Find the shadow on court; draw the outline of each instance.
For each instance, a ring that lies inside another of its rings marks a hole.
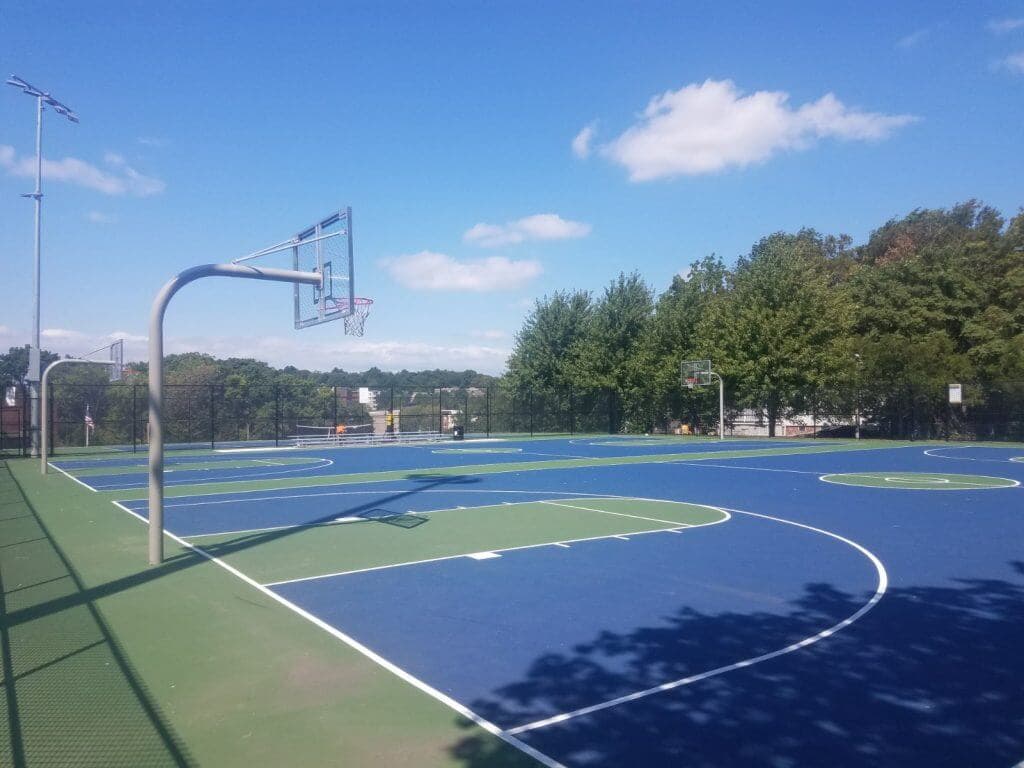
[[[5,463],[0,470],[0,537],[5,543],[0,550],[0,637],[1,687],[0,764],[17,768],[34,765],[97,765],[145,768],[193,765],[193,761],[166,721],[96,605],[95,600],[14,481]],[[32,613],[32,620],[12,620],[13,615]],[[54,605],[68,606],[54,611]]]
[[[9,611],[4,617],[7,626],[11,627],[102,598],[198,565],[211,564],[208,559],[194,550],[187,549],[166,559],[161,565],[150,567],[125,577]],[[455,475],[433,475],[415,474],[405,478],[420,485],[356,506],[344,508],[344,516],[357,517],[367,515],[366,523],[382,522],[405,528],[413,528],[421,523],[415,521],[395,520],[408,514],[388,511],[386,505],[395,504],[422,491],[448,486],[478,483],[480,478]],[[320,517],[304,522],[299,526],[242,534],[228,540],[201,547],[204,552],[219,558],[287,538],[315,526],[331,524],[339,517],[339,510],[333,509]],[[4,476],[17,491],[20,501],[38,522],[35,509],[5,465]]]
[[[855,625],[809,648],[757,665],[519,735],[532,746],[567,765],[668,767],[673,766],[1008,766],[1024,758],[1024,564],[1016,562],[1010,580],[962,580],[954,586],[891,589],[876,608]],[[538,657],[524,679],[495,691],[492,698],[470,702],[470,707],[487,719],[523,724],[556,712],[568,712],[709,669],[715,658],[732,653],[732,662],[750,655],[749,649],[763,647],[764,638],[809,635],[820,630],[826,617],[854,613],[865,601],[821,585],[810,587],[791,615],[706,615],[680,609],[666,625],[620,634],[605,632],[568,652]],[[468,768],[532,764],[526,756],[518,763],[489,738],[474,734],[453,747],[452,754]]]
[[[5,545],[0,551],[0,688],[0,765],[16,766],[89,764],[146,768],[195,765],[179,738],[174,734],[98,609],[96,601],[196,566],[213,564],[197,552],[188,549],[166,559],[162,564],[87,588],[53,538],[5,463],[0,468],[0,532]],[[382,523],[409,529],[426,521],[388,508],[423,490],[480,482],[478,478],[449,475],[409,475],[415,486],[343,511],[347,516],[364,517],[368,525]],[[245,535],[205,548],[213,556],[224,556],[285,538],[313,525],[329,523],[340,515],[336,509],[300,527]]]

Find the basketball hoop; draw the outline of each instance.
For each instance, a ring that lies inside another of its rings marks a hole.
[[[357,297],[352,300],[351,311],[349,311],[349,302],[347,298],[336,298],[328,299],[342,315],[344,319],[344,330],[346,334],[361,337],[364,333],[364,325],[374,301],[368,298]]]
[[[686,387],[692,390],[697,386],[697,379],[694,377],[687,377],[684,382]]]

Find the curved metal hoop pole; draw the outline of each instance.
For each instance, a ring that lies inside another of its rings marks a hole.
[[[41,420],[40,424],[41,438],[41,449],[40,453],[41,463],[41,474],[48,474],[48,456],[50,439],[49,426],[48,388],[49,375],[53,369],[59,365],[73,363],[112,366],[117,364],[113,361],[98,361],[68,358],[55,361],[48,365],[41,377]]]
[[[200,278],[217,276],[323,286],[321,273],[256,267],[237,264],[207,264],[185,270],[166,283],[154,298],[150,314],[148,391],[149,399],[149,495],[148,514],[149,526],[148,553],[151,566],[163,561],[163,499],[164,491],[163,474],[164,452],[162,421],[163,391],[163,327],[165,312],[171,298],[185,285]]]

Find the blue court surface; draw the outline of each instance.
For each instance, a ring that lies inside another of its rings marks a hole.
[[[1024,494],[1024,448],[930,444],[866,449],[854,442],[827,453],[791,453],[786,450],[814,444],[753,441],[666,443],[589,438],[463,444],[460,448],[520,448],[508,453],[444,452],[455,445],[289,452],[319,485],[219,492],[216,483],[238,474],[257,480],[262,467],[215,469],[224,456],[208,457],[210,468],[181,470],[203,486],[193,495],[167,497],[166,529],[421,690],[548,766],[1010,766],[1024,759]],[[515,463],[531,462],[523,471],[412,476],[372,483],[345,481],[345,473]],[[645,456],[651,461],[613,465],[536,468],[542,458]],[[764,449],[756,456],[660,461],[660,454]],[[130,472],[81,476],[94,487],[115,488],[110,478],[136,481],[133,464],[119,464]],[[116,503],[144,519],[148,505],[136,497]],[[65,472],[97,468],[94,462],[56,462]],[[850,475],[859,485],[822,482],[825,475]],[[467,735],[466,754],[483,746]]]
[[[458,443],[450,442],[428,444],[318,449],[283,449],[239,452],[231,451],[214,452],[200,456],[172,456],[165,459],[165,485],[170,486],[283,477],[324,476],[337,474],[405,470],[423,470],[466,465],[566,459],[578,459],[764,449],[779,444],[763,440],[737,440],[715,441],[703,439],[615,438],[605,436],[573,439],[504,440],[494,439]],[[122,490],[145,487],[147,482],[147,460],[145,456],[111,458],[65,459],[50,461],[52,467],[70,473],[95,490]],[[784,443],[788,448],[814,446],[813,441]],[[94,474],[105,469],[116,470],[108,474]]]

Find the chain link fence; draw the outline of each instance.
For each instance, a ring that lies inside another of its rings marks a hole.
[[[467,436],[573,434],[716,434],[718,429],[718,394],[716,386],[657,395],[644,391],[555,389],[513,390],[504,386],[420,388],[326,386],[322,385],[243,385],[230,383],[199,385],[168,384],[165,388],[165,431],[168,448],[186,448],[282,445],[296,437],[340,433],[428,432],[450,434],[459,425]],[[765,394],[740,400],[726,389],[725,434],[733,436],[824,437],[1024,441],[1024,382],[964,384],[964,403],[949,405],[947,383],[874,382],[871,387]],[[112,451],[144,452],[148,443],[148,391],[145,384],[119,383],[73,384],[57,382],[50,387],[51,440],[55,454]],[[30,390],[22,383],[6,382],[0,412],[0,456],[29,456],[32,449]]]

